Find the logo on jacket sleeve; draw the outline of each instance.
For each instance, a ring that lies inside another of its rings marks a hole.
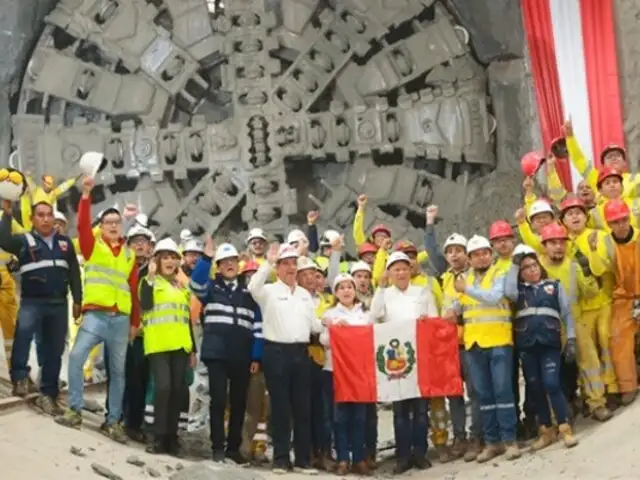
[[[389,380],[400,379],[407,377],[413,369],[415,364],[415,351],[411,343],[407,341],[403,345],[398,338],[393,338],[386,344],[379,345],[376,355],[376,362],[378,370],[382,373],[386,375]]]
[[[61,251],[66,253],[68,250],[68,242],[65,240],[59,240],[58,243]]]
[[[553,295],[555,291],[555,287],[553,284],[549,284],[544,286],[544,291],[549,295]]]

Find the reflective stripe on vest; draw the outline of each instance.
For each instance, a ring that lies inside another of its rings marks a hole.
[[[521,310],[517,312],[517,318],[520,318],[532,316],[549,316],[561,320],[559,312],[552,308],[544,307],[529,307]]]
[[[42,261],[28,263],[21,266],[19,270],[21,274],[32,271],[48,268],[57,267],[65,269],[70,269],[66,260],[40,260]]]
[[[236,324],[247,329],[252,330],[254,329],[254,325],[252,321],[239,318],[233,319],[234,312],[238,315],[242,315],[250,318],[254,318],[254,313],[252,310],[242,307],[235,307],[218,303],[211,303],[206,305],[204,312],[205,314],[204,323],[214,323],[232,325]],[[225,312],[229,315],[217,315],[212,312]]]
[[[145,325],[155,325],[179,321],[181,323],[189,323],[190,315],[189,305],[177,303],[168,302],[166,303],[154,304],[154,308],[145,314]],[[179,312],[178,318],[176,320],[176,314]]]

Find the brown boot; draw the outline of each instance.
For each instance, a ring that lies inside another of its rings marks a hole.
[[[532,450],[537,451],[541,450],[551,445],[555,440],[555,433],[553,429],[542,425],[539,429],[539,435],[536,441],[532,445]]]
[[[613,415],[611,411],[606,407],[604,406],[600,406],[602,407],[598,407],[591,412],[591,416],[596,420],[601,422],[605,422],[611,419]]]
[[[508,442],[505,446],[505,457],[506,459],[511,461],[517,459],[521,457],[521,452],[518,446],[517,442],[513,441],[514,442]]]
[[[463,457],[467,451],[468,445],[467,440],[463,438],[459,438],[455,437],[453,443],[453,444],[450,450],[451,454],[454,459],[459,459]]]
[[[365,462],[360,462],[353,465],[351,471],[355,474],[361,476],[370,476],[371,472],[367,466]]]
[[[376,459],[376,455],[374,454],[375,455],[371,455],[366,458],[365,462],[369,470],[375,470],[379,467],[378,466]]]
[[[634,392],[630,392],[622,393],[620,397],[620,402],[623,406],[627,406],[634,402],[636,398],[637,394],[637,391],[632,391]]]
[[[465,462],[471,462],[476,460],[478,456],[481,452],[483,447],[482,441],[480,439],[472,438],[468,444],[467,450],[464,455]]]
[[[438,459],[440,463],[447,463],[452,462],[453,458],[451,454],[447,445],[442,445],[437,447],[437,453]]]
[[[344,476],[348,475],[349,471],[349,466],[348,462],[339,462],[336,467],[335,473],[339,476]]]
[[[12,392],[13,396],[19,397],[23,397],[27,396],[30,392],[29,391],[29,383],[28,379],[22,379],[24,380],[19,380],[13,383],[13,388]]]
[[[559,431],[559,435],[562,439],[566,448],[570,448],[575,447],[578,443],[578,441],[573,434],[571,426],[568,424],[562,424],[558,426]]]
[[[497,444],[489,444],[491,445],[486,445],[477,457],[476,460],[479,463],[485,463],[500,455],[504,453],[504,449],[501,445]]]

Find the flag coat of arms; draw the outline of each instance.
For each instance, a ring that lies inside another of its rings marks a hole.
[[[426,397],[458,396],[463,394],[457,330],[455,325],[439,318],[431,318],[405,322],[376,324],[368,326],[330,327],[330,347],[332,351],[335,402],[390,402],[413,398]]]

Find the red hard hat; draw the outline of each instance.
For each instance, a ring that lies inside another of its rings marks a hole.
[[[563,226],[559,224],[554,222],[547,225],[543,228],[541,234],[541,238],[542,242],[550,240],[564,239],[568,239],[568,235],[566,230]]]
[[[561,215],[565,213],[569,209],[576,207],[581,208],[586,214],[586,205],[581,199],[574,195],[570,194],[561,202],[560,207],[560,211]]]
[[[612,222],[626,218],[630,216],[630,210],[627,204],[622,200],[618,199],[614,199],[608,201],[605,205],[604,210],[604,214],[606,222]]]
[[[546,158],[544,156],[542,153],[534,151],[526,154],[521,158],[521,170],[524,176],[529,177],[534,176]]]
[[[603,164],[604,164],[604,158],[608,152],[615,151],[615,150],[620,151],[626,161],[627,157],[627,153],[624,147],[621,146],[616,144],[608,144],[602,151],[600,155],[600,159]]]
[[[368,242],[365,242],[360,246],[358,250],[358,254],[360,257],[368,253],[374,253],[374,255],[377,251],[377,247],[373,244]]]
[[[599,188],[602,182],[606,179],[610,177],[614,176],[618,177],[621,182],[623,181],[623,177],[620,171],[612,167],[606,166],[600,169],[597,181],[597,187]]]
[[[251,272],[255,272],[259,269],[259,265],[256,261],[252,260],[248,260],[244,265],[241,273]]]
[[[378,233],[386,233],[390,238],[391,236],[391,232],[389,228],[383,224],[379,224],[375,226],[374,226],[371,231],[371,237],[373,237]]]
[[[515,237],[513,230],[511,226],[507,221],[503,220],[498,220],[491,224],[489,231],[489,239],[494,240],[499,238],[510,237]]]
[[[401,240],[397,242],[396,243],[394,249],[395,251],[399,251],[405,253],[417,253],[417,249],[416,245],[412,242],[408,240]]]

